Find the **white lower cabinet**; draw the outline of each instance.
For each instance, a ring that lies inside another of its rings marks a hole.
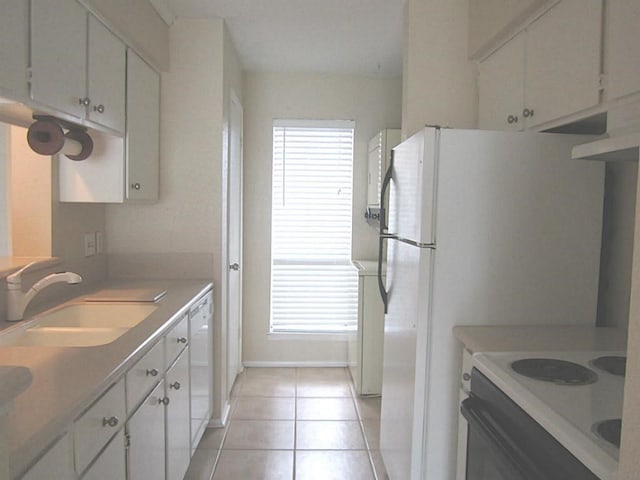
[[[189,386],[189,351],[187,347],[181,354],[173,366],[167,371],[165,379],[167,404],[166,409],[166,480],[182,480],[188,468],[191,456],[190,441]]]
[[[54,444],[40,459],[35,465],[28,470],[21,480],[42,480],[46,479],[69,480],[76,478],[73,467],[73,444],[71,435],[67,433]]]
[[[146,480],[151,479],[160,480],[165,478],[165,411],[164,407],[165,391],[164,379],[163,379],[145,399],[137,410],[128,420],[126,429],[127,433],[127,480]]]
[[[93,464],[88,469],[82,477],[82,480],[126,479],[126,467],[125,440],[124,429],[120,429],[116,435],[102,452]]]
[[[194,448],[192,431],[193,405],[200,406],[196,414],[199,439],[209,419],[209,369],[199,366],[194,371],[192,362],[210,358],[208,327],[212,313],[212,296],[210,292],[189,305],[191,315],[186,314],[111,386],[70,426],[67,433],[53,444],[23,476],[20,480],[148,480],[182,480],[186,474]],[[208,373],[198,377],[197,399],[192,398],[190,375],[192,371]],[[190,335],[195,335],[197,356],[192,357]]]

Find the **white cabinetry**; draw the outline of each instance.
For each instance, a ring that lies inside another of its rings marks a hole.
[[[510,41],[481,63],[479,67],[479,128],[507,130],[531,128],[598,105],[600,98],[601,48],[602,34],[602,0],[562,0]]]
[[[124,429],[120,429],[116,435],[102,452],[93,464],[89,468],[81,478],[85,480],[126,479],[126,467],[125,444]]]
[[[125,46],[105,27],[74,0],[31,0],[31,98],[54,111],[50,113],[62,112],[74,117],[69,119],[81,122],[86,120],[108,128],[120,134],[124,134],[125,76]]]
[[[164,400],[165,387],[164,380],[159,383],[145,399],[140,406],[127,422],[127,438],[128,442],[127,453],[127,480],[165,479],[165,417]]]
[[[87,108],[87,117],[90,121],[107,127],[121,134],[125,132],[125,92],[126,70],[126,46],[94,17],[90,15],[88,31],[88,77],[87,96],[90,102]]]
[[[182,480],[188,468],[191,456],[190,429],[189,369],[189,352],[187,347],[180,355],[173,366],[166,373],[166,397],[168,401],[166,409],[166,480]]]
[[[372,261],[355,261],[354,265],[358,270],[359,279],[358,296],[358,324],[356,334],[349,337],[348,346],[348,362],[355,389],[359,395],[381,395],[382,375],[382,363],[384,328],[384,307],[379,292],[377,274],[377,263]]]
[[[65,434],[62,438],[58,440],[44,456],[32,467],[26,473],[21,480],[42,480],[46,479],[67,480],[71,480],[76,478],[73,467],[73,444],[70,434]]]
[[[85,112],[86,78],[87,12],[76,0],[31,0],[31,98],[57,111],[63,112],[79,118],[83,117]]]
[[[74,423],[74,442],[75,464],[76,472],[81,473],[85,471],[88,466],[117,431],[122,427],[122,423],[126,417],[124,380],[122,379],[113,386],[88,410]]]
[[[211,340],[210,333],[212,328],[213,308],[213,295],[210,291],[206,296],[201,299],[190,309],[189,316],[190,348],[190,394],[191,426],[191,450],[194,452],[208,424],[211,413],[210,399],[211,393]]]
[[[607,78],[605,91],[608,99],[614,99],[640,91],[640,56],[637,51],[640,40],[640,2],[636,0],[614,0],[607,3],[607,22],[605,36],[605,50],[604,55]]]
[[[367,203],[367,207],[380,208],[380,196],[382,183],[389,162],[391,149],[400,143],[400,129],[384,129],[377,134],[369,141],[368,150],[368,172]]]
[[[28,64],[29,0],[12,0],[2,2],[0,17],[0,96],[18,99],[24,99],[28,97],[27,70]]]
[[[127,100],[126,109],[127,121],[126,144],[126,198],[133,200],[157,200],[159,185],[159,154],[160,82],[159,75],[129,48],[127,56]]]

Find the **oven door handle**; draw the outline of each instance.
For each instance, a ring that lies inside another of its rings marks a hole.
[[[536,480],[547,477],[530,457],[518,446],[518,442],[507,433],[484,407],[481,400],[471,394],[468,398],[462,401],[460,410],[462,414],[468,422],[470,428],[475,427],[477,432],[488,442],[495,447],[502,457],[525,479]]]

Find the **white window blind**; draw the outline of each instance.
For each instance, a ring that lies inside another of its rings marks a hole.
[[[357,322],[357,275],[350,263],[351,247],[353,144],[354,122],[290,121],[275,121],[273,131],[272,243],[271,296],[271,332],[341,332],[354,330]]]

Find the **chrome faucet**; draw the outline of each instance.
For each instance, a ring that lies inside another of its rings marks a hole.
[[[22,290],[22,274],[36,262],[32,262],[19,270],[10,275],[6,279],[8,288],[7,297],[7,321],[18,321],[23,319],[24,313],[26,308],[36,295],[45,288],[53,284],[65,282],[69,284],[77,284],[82,281],[82,277],[76,273],[70,272],[61,272],[48,275],[37,282],[25,293]]]

